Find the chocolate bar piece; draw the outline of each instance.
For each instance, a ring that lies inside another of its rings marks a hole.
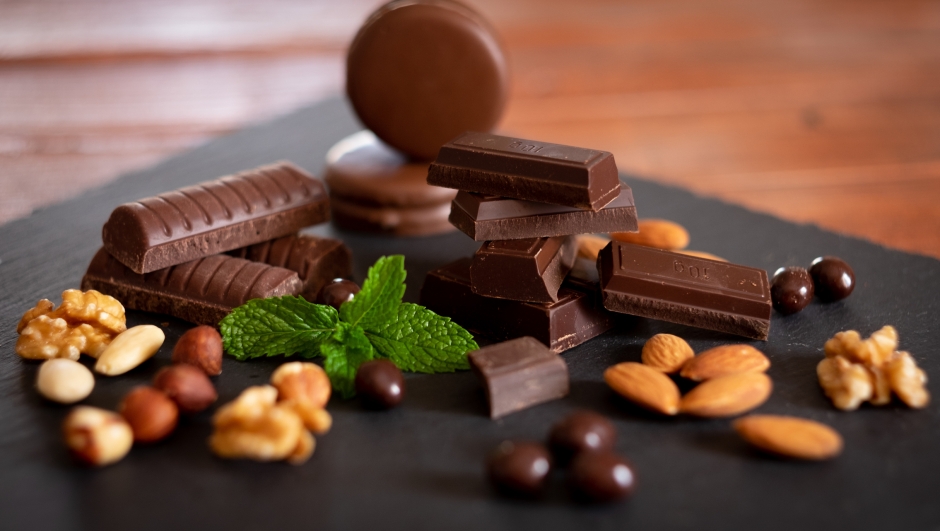
[[[471,286],[474,293],[485,296],[531,302],[558,302],[558,290],[570,270],[577,255],[576,240],[568,235],[549,238],[535,238],[516,240],[499,240],[486,242],[475,254],[470,268]]]
[[[289,162],[280,162],[119,206],[113,212],[101,231],[104,246],[110,254],[137,273],[146,273],[196,259],[291,234],[307,226],[324,222],[329,219],[329,201],[323,184]]]
[[[566,362],[557,354],[552,352],[544,345],[531,336],[516,339],[484,347],[469,354],[469,360],[474,370],[483,380],[490,405],[490,417],[495,419],[526,408],[566,396],[569,391],[569,377]]]
[[[351,252],[345,244],[338,240],[310,235],[291,235],[230,251],[226,254],[236,257],[284,268],[296,272],[303,283],[302,296],[313,303],[321,287],[336,278],[350,278],[352,274],[352,259]]]
[[[470,272],[471,258],[463,258],[428,273],[421,290],[420,303],[440,315],[449,317],[462,326],[476,333],[498,341],[527,336],[533,336],[554,352],[559,353],[588,341],[613,327],[617,316],[602,307],[597,285],[574,278],[569,275],[559,291],[557,303],[532,303],[487,297],[475,294],[471,289]]]
[[[436,160],[429,168],[428,184],[474,192],[598,211],[617,197],[621,186],[613,156],[608,152],[500,136],[485,133],[467,132],[441,147]]]
[[[637,230],[636,210],[631,188],[622,183],[618,197],[596,212],[582,209],[476,193],[460,191],[452,202],[449,220],[453,225],[476,241],[518,239],[592,233],[633,232]]]
[[[295,271],[221,254],[206,257],[146,274],[137,274],[121,263],[102,248],[96,253],[82,280],[82,290],[94,289],[117,298],[126,308],[170,315],[195,323],[215,326],[234,308],[252,299],[300,294],[302,283]]]
[[[624,313],[740,335],[756,339],[766,340],[770,330],[771,298],[767,275],[764,270],[641,246],[612,241],[598,255],[598,266],[604,307],[612,311]]]

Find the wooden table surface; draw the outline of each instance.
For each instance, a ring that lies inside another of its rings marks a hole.
[[[915,0],[715,0],[707,2],[692,0],[467,0],[497,27],[511,58],[512,96],[500,130],[519,136],[613,151],[621,170],[656,181],[673,184],[798,222],[811,222],[834,231],[864,237],[892,247],[940,257],[940,2]],[[37,206],[54,203],[217,136],[343,91],[344,49],[365,17],[381,2],[374,0],[184,0],[0,0],[0,223],[26,215]]]

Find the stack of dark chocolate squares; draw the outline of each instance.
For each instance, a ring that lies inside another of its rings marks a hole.
[[[486,134],[468,132],[443,146],[428,172],[428,183],[460,190],[453,202],[449,221],[476,241],[485,241],[472,259],[459,260],[429,273],[422,290],[422,304],[475,332],[498,341],[531,335],[559,354],[612,328],[615,313],[646,317],[760,339],[768,338],[771,308],[769,285],[765,270],[613,241],[600,252],[595,263],[576,262],[577,249],[571,235],[594,233],[631,232],[638,230],[631,188],[621,182],[611,153]]]
[[[429,170],[427,183],[459,190],[451,209],[449,222],[475,240],[485,242],[472,258],[459,260],[429,273],[421,293],[421,304],[480,334],[498,341],[531,335],[559,354],[612,328],[616,316],[603,309],[594,264],[576,264],[578,253],[575,235],[590,233],[633,232],[637,229],[636,212],[631,189],[620,181],[613,156],[608,152],[511,138],[484,133],[468,132],[444,145]]]
[[[323,285],[335,278],[348,278],[351,274],[351,252],[338,240],[297,233],[303,228],[329,221],[329,200],[323,184],[289,162],[280,162],[118,206],[103,227],[102,236],[104,245],[94,257],[82,281],[82,290],[94,289],[117,298],[126,308],[166,314],[199,324],[216,325],[234,308],[252,299],[286,295],[301,295],[312,301]]]

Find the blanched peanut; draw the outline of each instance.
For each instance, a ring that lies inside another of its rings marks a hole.
[[[39,370],[37,378],[37,389],[46,399],[65,404],[71,404],[82,400],[89,396],[96,384],[92,372],[79,362],[64,358],[50,359],[43,363]]]

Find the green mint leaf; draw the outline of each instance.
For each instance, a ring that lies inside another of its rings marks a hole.
[[[312,304],[300,297],[283,296],[274,298],[251,300],[235,309],[220,322],[224,351],[240,360],[262,356],[287,355],[298,353],[306,357],[315,357],[319,352],[318,346],[336,332],[340,318],[336,310],[329,306]]]
[[[340,322],[337,330],[328,340],[320,344],[320,352],[325,357],[324,368],[330,380],[334,392],[338,392],[342,398],[349,398],[355,395],[355,388],[354,384],[356,372],[361,364],[374,358],[374,350],[362,328]]]
[[[471,334],[447,317],[443,317],[419,305],[410,303],[401,303],[394,317],[382,325],[366,331],[366,335],[378,353],[394,362],[398,367],[406,371],[430,373],[449,372],[469,368],[467,353],[479,348]]]
[[[340,309],[340,318],[347,323],[360,326],[366,330],[371,330],[381,326],[387,321],[393,319],[404,294],[406,273],[404,267],[404,257],[400,255],[395,255],[380,258],[369,270],[365,281],[360,292],[351,300],[343,304]]]

